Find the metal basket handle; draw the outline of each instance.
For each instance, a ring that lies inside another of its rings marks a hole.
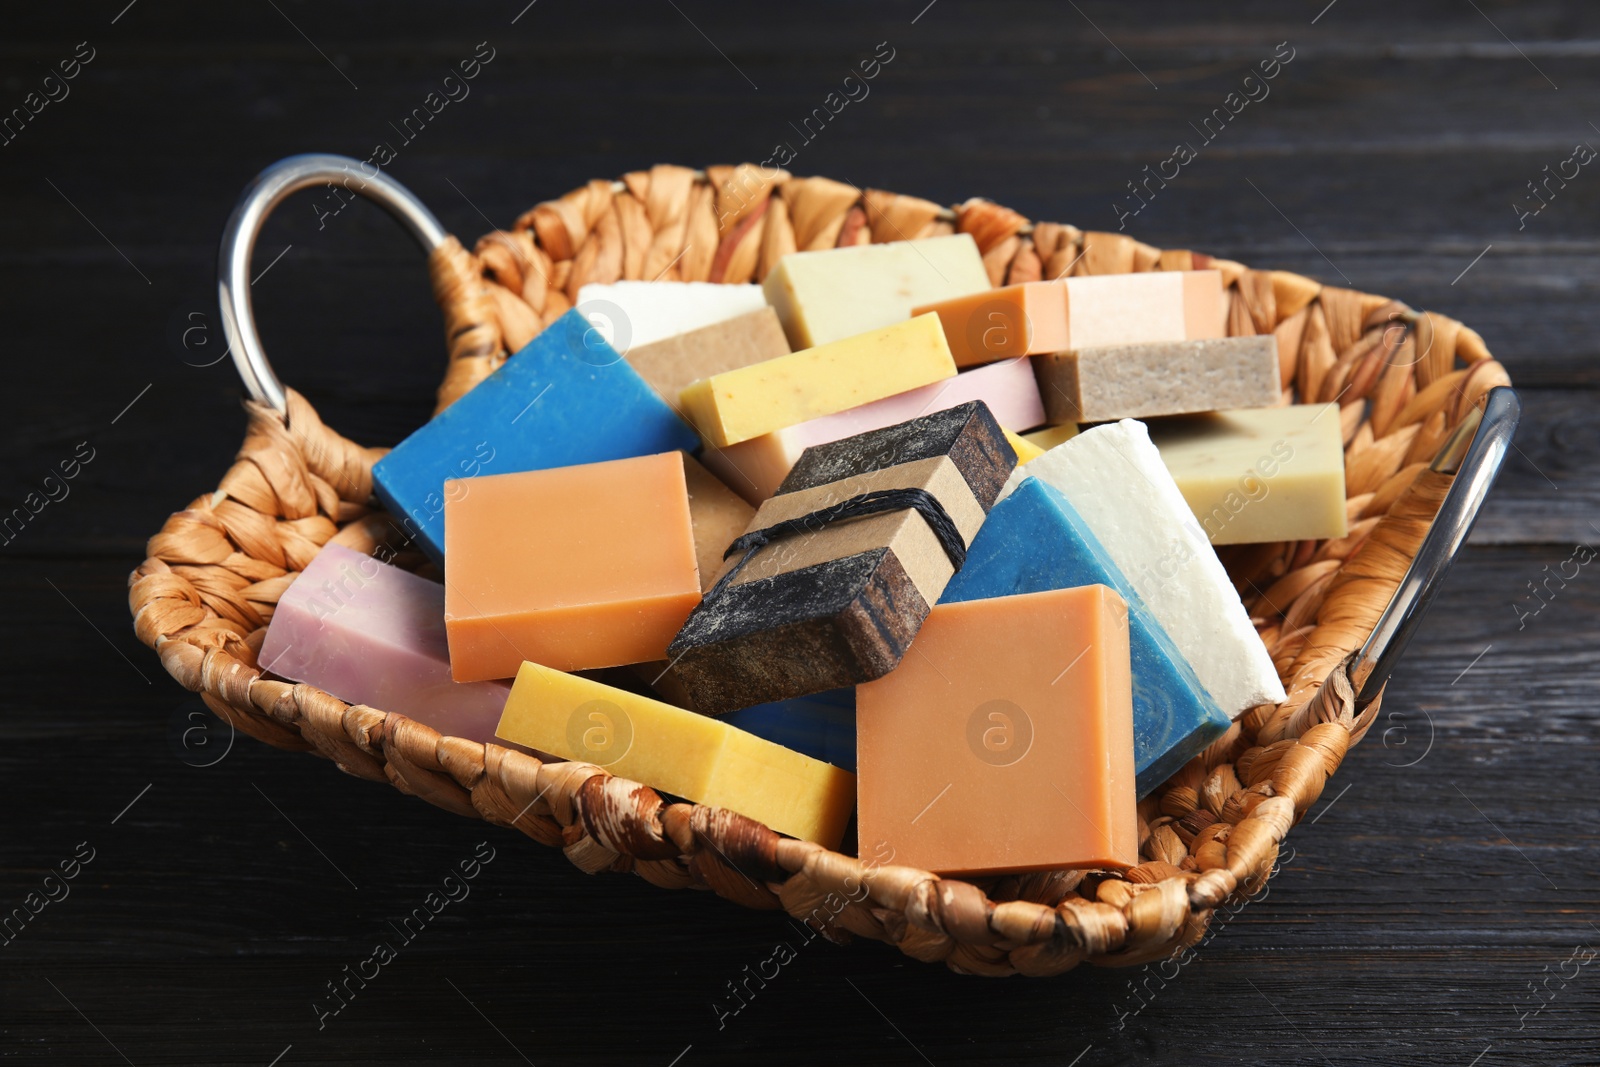
[[[257,237],[267,216],[293,192],[317,185],[336,185],[374,201],[401,222],[427,253],[432,251],[450,236],[437,219],[413,193],[380,171],[369,175],[354,158],[330,154],[305,154],[288,157],[267,167],[247,185],[224,230],[218,261],[218,294],[224,334],[236,366],[251,397],[286,414],[287,396],[265,353],[255,324],[250,291],[250,265]]]
[[[1462,420],[1430,466],[1434,471],[1455,476],[1417,553],[1368,640],[1353,658],[1349,678],[1357,689],[1356,708],[1361,711],[1376,699],[1416,630],[1450,566],[1475,523],[1485,499],[1508,454],[1520,418],[1521,404],[1516,392],[1507,386],[1491,389],[1482,408],[1474,407]]]

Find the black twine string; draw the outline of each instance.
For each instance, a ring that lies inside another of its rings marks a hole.
[[[935,535],[955,570],[960,571],[968,552],[965,540],[942,504],[932,493],[920,488],[899,488],[866,492],[813,512],[741,535],[724,552],[725,559],[742,552],[742,556],[718,581],[703,599],[711,600],[734,580],[746,564],[759,550],[772,542],[806,532],[817,531],[836,521],[913,508],[921,515]]]

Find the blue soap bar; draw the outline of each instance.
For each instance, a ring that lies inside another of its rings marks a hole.
[[[807,696],[755,705],[718,717],[723,721],[762,738],[854,773],[856,760],[855,687],[844,687]]]
[[[436,563],[443,564],[445,480],[543,469],[699,448],[698,437],[576,310],[567,312],[477,386],[400,443],[373,467],[376,494],[402,527]]]
[[[1061,493],[1037,478],[1029,478],[993,508],[970,547],[966,563],[948,584],[939,602],[956,602],[1096,584],[1113,588],[1128,602],[1138,796],[1146,796],[1226,730],[1232,721],[1203,688],[1190,665],[1148,610],[1108,553]]]

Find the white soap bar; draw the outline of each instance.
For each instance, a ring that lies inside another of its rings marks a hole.
[[[1149,437],[1144,423],[1126,419],[1086,430],[1015,471],[1001,491],[1002,499],[1027,477],[1038,477],[1062,493],[1091,529],[1194,670],[1202,685],[1225,712],[1235,718],[1256,705],[1282,703],[1286,694],[1272,662],[1226,572]]]
[[[577,307],[612,347],[621,352],[730,319],[763,308],[766,302],[760,286],[753,284],[722,284],[703,282],[668,282],[622,281],[608,284],[589,283],[579,288]]]
[[[987,290],[991,285],[975,240],[967,233],[919,239],[791,253],[783,257],[762,283],[767,300],[777,312],[793,348],[799,350],[850,337],[912,318],[912,308]]]

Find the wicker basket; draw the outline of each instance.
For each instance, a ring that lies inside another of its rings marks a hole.
[[[345,771],[560,848],[582,872],[630,871],[662,888],[707,888],[746,907],[784,911],[840,941],[852,934],[892,943],[907,955],[967,973],[1048,975],[1084,962],[1128,966],[1164,957],[1198,941],[1217,906],[1261,890],[1284,838],[1377,715],[1382,680],[1482,502],[1516,420],[1507,374],[1471,328],[1392,300],[1186,251],[1162,251],[1124,235],[1037,222],[982,199],[948,209],[925,200],[753,167],[658,167],[583,186],[464,248],[397,184],[346,159],[298,156],[266,170],[241,200],[222,250],[224,322],[251,393],[245,441],[221,484],[167,519],[129,583],[134,628],[171,674],[232,726],[276,747],[320,753]],[[1338,540],[1241,546],[1221,552],[1289,691],[1284,705],[1256,707],[1140,806],[1141,864],[1125,872],[1067,871],[967,881],[860,859],[790,839],[734,812],[674,801],[589,764],[542,761],[519,752],[442,735],[415,721],[261,674],[256,658],[277,598],[326,542],[371,551],[383,542],[417,564],[372,498],[371,466],[384,450],[358,446],[324,426],[307,400],[277,384],[255,338],[245,283],[259,222],[291,191],[331,180],[385,204],[428,246],[433,289],[444,314],[450,359],[437,402],[446,407],[569,308],[581,284],[629,278],[751,282],[787,252],[966,231],[975,237],[994,285],[1075,275],[1210,267],[1221,270],[1231,298],[1230,334],[1277,334],[1284,380],[1298,401],[1339,401],[1346,451],[1349,535]]]

